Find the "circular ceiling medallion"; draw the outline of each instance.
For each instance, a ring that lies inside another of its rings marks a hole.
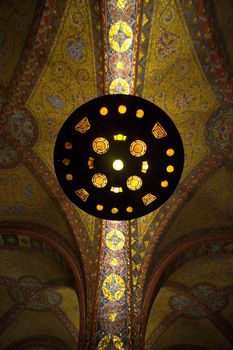
[[[97,187],[98,188],[102,188],[106,186],[107,182],[107,178],[104,174],[98,173],[93,175],[92,180],[93,185]]]
[[[80,208],[90,214],[104,219],[115,220],[130,220],[147,214],[159,207],[171,196],[179,181],[183,169],[184,157],[184,152],[181,138],[177,129],[166,113],[152,103],[139,97],[127,95],[106,95],[90,101],[75,110],[65,122],[58,135],[54,153],[54,164],[57,177],[62,188],[69,198]]]
[[[133,156],[138,157],[139,157],[143,156],[146,152],[147,148],[146,143],[140,140],[135,140],[137,141],[133,141],[130,146],[130,152]]]
[[[127,186],[129,189],[134,191],[135,190],[139,190],[137,189],[141,188],[142,184],[142,179],[139,177],[134,175],[134,176],[129,177],[127,180]]]
[[[109,143],[106,139],[102,137],[100,137],[96,138],[93,142],[93,149],[96,153],[101,154],[103,154],[107,152],[109,148]]]

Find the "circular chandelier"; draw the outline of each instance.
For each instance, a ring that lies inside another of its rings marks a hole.
[[[103,219],[116,220],[130,220],[147,214],[159,207],[171,196],[179,181],[183,169],[184,157],[184,152],[181,138],[177,129],[174,124],[164,111],[152,103],[142,98],[129,95],[107,95],[93,99],[74,111],[63,124],[56,141],[54,155],[54,163],[56,175],[63,190],[72,202],[87,213]]]

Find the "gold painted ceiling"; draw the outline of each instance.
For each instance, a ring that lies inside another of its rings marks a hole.
[[[90,99],[118,88],[122,83],[122,89],[128,86],[130,91],[153,102],[166,111],[178,128],[183,140],[185,152],[185,164],[181,182],[172,196],[161,208],[146,216],[130,222],[130,232],[127,232],[129,277],[131,283],[127,301],[130,328],[127,349],[190,350],[233,350],[233,158],[232,151],[233,129],[233,99],[232,70],[233,64],[232,27],[233,1],[201,0],[68,0],[14,1],[2,0],[0,4],[0,271],[0,349],[55,350],[96,349],[95,338],[99,331],[97,305],[99,296],[104,230],[103,223],[78,209],[68,200],[58,185],[53,168],[53,148],[59,128],[74,109]],[[116,64],[110,50],[123,51],[124,47],[119,48],[126,37],[132,42],[131,64],[123,52],[118,53],[122,59],[118,79],[114,84],[111,80],[116,71]],[[126,349],[117,336],[110,332],[106,339],[99,343],[98,349]],[[108,30],[108,19],[126,22],[135,30],[111,34]],[[110,314],[109,322],[113,322],[118,315],[116,311]],[[127,63],[131,70],[126,79]],[[118,11],[125,15],[118,19]]]

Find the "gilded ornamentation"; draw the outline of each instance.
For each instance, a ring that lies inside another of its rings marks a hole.
[[[117,251],[122,249],[124,247],[125,243],[125,238],[121,231],[117,230],[112,230],[108,232],[106,238],[106,244],[109,249],[113,251]]]
[[[104,174],[98,173],[96,174],[94,174],[92,178],[92,182],[94,186],[98,188],[102,188],[106,186],[107,182],[108,181],[106,176]]]
[[[75,126],[75,130],[77,130],[79,132],[84,134],[85,133],[91,128],[91,126],[87,117],[85,117]]]
[[[106,304],[103,307],[100,317],[100,321],[103,328],[107,334],[114,334],[120,331],[124,328],[125,324],[125,315],[127,311],[118,303],[116,302],[110,302]]]
[[[127,236],[128,232],[128,222],[104,221],[102,231],[103,244],[101,254],[102,267],[99,277],[99,282],[98,307],[98,311],[96,320],[97,328],[96,338],[95,342],[99,349],[104,349],[109,347],[118,349],[126,349],[129,343],[128,332],[128,327],[130,324],[130,297],[131,289],[130,284],[129,257],[129,241]]]
[[[125,80],[121,78],[117,78],[112,81],[109,87],[109,93],[112,94],[129,94],[130,90],[130,88],[129,83]]]
[[[116,301],[120,300],[123,296],[125,292],[125,284],[123,279],[118,275],[114,274],[109,274],[111,275],[107,276],[103,282],[103,284],[102,288],[104,296],[110,301]]]
[[[123,53],[116,53],[118,54],[114,54],[110,59],[109,66],[110,71],[113,76],[118,76],[119,72],[120,72],[121,79],[122,78],[126,78],[130,72],[131,67],[130,66],[130,59],[127,54]]]
[[[148,205],[154,201],[155,199],[156,201],[156,196],[150,193],[148,193],[148,194],[142,197],[142,198],[144,205]]]
[[[109,42],[114,51],[119,52],[123,52],[128,50],[132,44],[133,34],[132,30],[129,24],[125,22],[120,21],[115,23],[111,26],[111,27],[109,31]]]
[[[126,2],[122,1],[113,1],[106,1],[105,17],[106,29],[105,36],[106,34],[105,49],[107,53],[105,59],[106,67],[108,67],[107,78],[105,85],[105,90],[113,94],[119,93],[128,94],[133,91],[133,81],[135,73],[133,68],[136,44],[134,40],[136,27],[138,24],[138,19],[136,16],[138,5],[135,0],[131,0]]]
[[[152,130],[152,132],[156,139],[159,139],[167,136],[167,132],[166,131],[159,122],[156,122]]]
[[[130,152],[133,156],[138,157],[139,157],[143,156],[146,152],[147,148],[146,143],[140,140],[135,140],[137,141],[133,141],[130,146]]]
[[[128,188],[133,191],[140,189],[142,185],[142,179],[139,177],[135,175],[132,176],[128,178],[126,183]]]
[[[120,274],[122,271],[124,267],[125,262],[124,255],[120,252],[109,252],[106,256],[104,262],[105,269],[112,273]]]
[[[100,341],[98,345],[97,350],[104,350],[110,347],[111,345],[111,349],[121,350],[125,350],[124,349],[123,343],[118,336],[114,335],[112,336],[106,336]]]
[[[145,68],[144,77],[143,96],[154,102],[168,113],[180,131],[186,153],[187,162],[185,162],[184,174],[186,173],[203,158],[207,155],[208,151],[203,138],[203,133],[205,122],[210,114],[215,110],[217,103],[214,95],[204,77],[202,71],[197,63],[185,27],[185,21],[179,4],[171,1],[158,3],[157,10],[153,12],[151,22],[153,25],[150,30],[149,47],[147,59],[148,63]]]
[[[89,197],[89,193],[83,188],[81,189],[75,191],[75,192],[78,197],[83,201],[85,202],[88,198]]]
[[[92,29],[89,24],[90,16],[88,3],[84,2],[77,7],[76,0],[71,0],[67,4],[61,29],[58,33],[50,54],[50,57],[46,64],[40,77],[37,81],[33,90],[27,102],[27,106],[35,117],[39,125],[40,133],[40,139],[34,149],[52,170],[53,151],[55,138],[63,122],[67,117],[76,107],[88,100],[95,97],[96,93],[95,66],[95,60],[94,55]]]
[[[165,64],[167,64],[167,62],[172,60],[180,54],[179,39],[172,33],[163,32],[161,35],[157,44],[155,55],[158,53],[158,56],[160,60],[160,63]]]
[[[107,152],[109,148],[109,144],[108,140],[102,137],[98,137],[100,138],[96,138],[93,142],[93,148],[95,152],[99,154],[103,154]]]

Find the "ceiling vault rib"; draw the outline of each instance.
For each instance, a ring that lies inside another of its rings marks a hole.
[[[46,347],[52,347],[52,349],[57,350],[72,350],[72,348],[66,343],[60,339],[56,337],[46,335],[44,336],[33,336],[24,338],[18,341],[12,343],[3,350],[23,350],[29,349],[27,348],[31,346]]]
[[[225,244],[233,244],[233,235],[211,235],[203,237],[198,239],[194,239],[186,242],[182,244],[178,245],[176,249],[171,251],[167,256],[162,258],[161,262],[156,264],[156,268],[152,274],[151,273],[151,278],[148,285],[144,295],[144,300],[141,313],[141,322],[140,320],[141,328],[141,333],[142,339],[144,339],[147,321],[149,316],[149,312],[155,297],[155,293],[157,293],[159,284],[162,278],[164,278],[166,272],[170,268],[168,267],[174,265],[174,263],[178,258],[194,248],[198,248],[200,245],[207,244],[207,245],[212,243],[219,242],[224,245]],[[231,254],[231,250],[229,250],[229,254]],[[168,275],[166,278],[170,277]],[[224,252],[227,253],[227,250]]]
[[[103,346],[105,344],[118,342],[123,347],[131,350],[133,337],[131,324],[132,318],[131,310],[132,304],[132,290],[130,266],[130,222],[125,222],[103,221],[102,227],[101,244],[99,263],[98,283],[96,293],[95,314],[92,329],[92,337],[90,349]],[[102,15],[101,20],[102,24],[103,38],[104,76],[104,90],[105,94],[133,94],[135,90],[137,54],[138,46],[139,28],[141,17],[141,0],[137,1],[133,0],[129,1],[115,1],[101,0]],[[115,267],[110,267],[108,262],[109,256],[116,263]],[[115,240],[119,241],[119,245],[115,245]]]
[[[46,234],[42,233],[35,232],[31,229],[25,229],[21,228],[20,230],[16,228],[12,228],[8,227],[13,223],[8,224],[3,222],[0,225],[0,230],[6,235],[10,235],[15,234],[21,236],[22,235],[38,239],[47,243],[60,253],[64,257],[68,264],[73,274],[75,282],[75,290],[77,294],[79,302],[80,308],[80,322],[81,326],[79,332],[79,337],[76,337],[76,339],[81,345],[84,340],[84,329],[83,325],[85,324],[86,303],[84,290],[85,290],[83,275],[82,275],[76,253],[65,242],[60,243],[57,237],[51,237]],[[4,323],[11,322],[11,318],[7,312],[4,317],[4,322],[2,322],[2,327],[4,327]],[[21,307],[17,307],[17,315],[13,317],[18,317],[18,314],[22,313],[25,310]],[[25,304],[19,304],[19,306],[23,306]],[[15,314],[14,309],[13,307],[13,314]],[[5,331],[5,327],[3,331]]]
[[[207,317],[223,336],[228,340],[229,344],[233,345],[233,328],[229,322],[218,312],[213,313],[211,309],[204,302],[193,295],[187,287],[180,283],[173,281],[170,280],[164,283],[164,287],[183,295],[187,297],[195,304],[204,310],[204,311],[207,315]],[[221,293],[221,290],[218,292]]]
[[[171,199],[163,206],[155,220],[159,221],[156,231],[156,235],[153,235],[148,246],[141,268],[139,277],[140,285],[143,285],[147,279],[147,275],[150,268],[153,264],[153,256],[156,256],[156,253],[158,241],[158,237],[162,237],[165,233],[181,208],[198,187],[200,183],[206,179],[209,175],[221,166],[224,161],[231,154],[233,147],[231,143],[223,149],[216,150],[204,159],[196,169],[196,171],[187,176],[178,186],[176,191]],[[137,298],[134,306],[136,317],[134,317],[134,327],[140,327],[141,321],[141,304],[144,290],[140,287],[137,292]]]

